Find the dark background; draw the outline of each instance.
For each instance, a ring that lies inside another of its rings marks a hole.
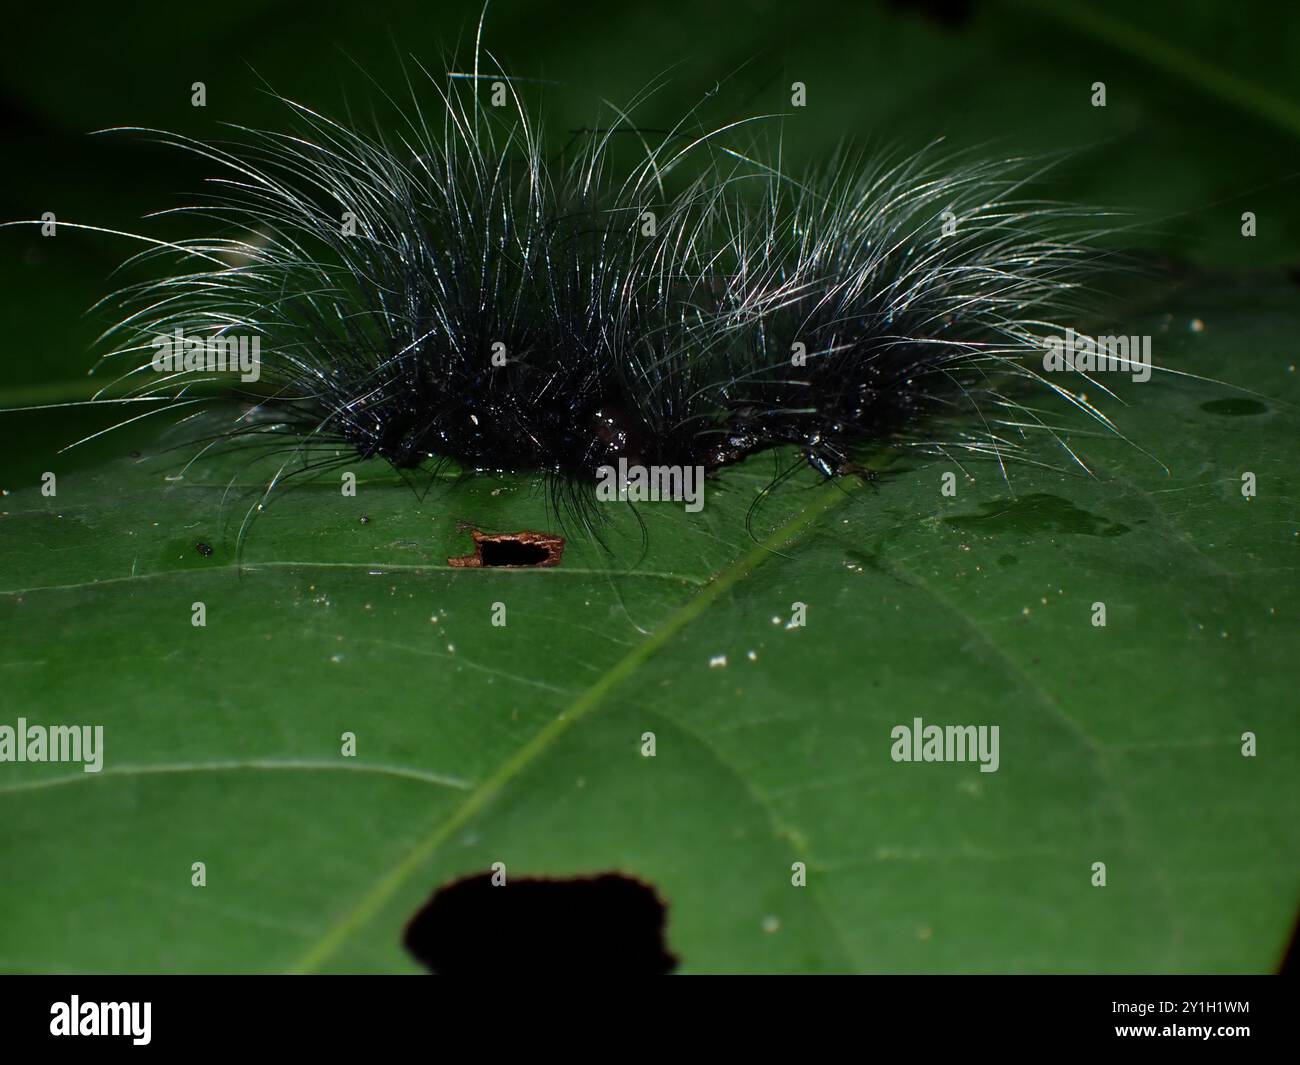
[[[943,2],[781,3],[776,0],[598,4],[495,0],[488,13],[483,43],[514,76],[526,78],[556,145],[577,128],[611,121],[600,100],[622,104],[665,74],[667,83],[636,114],[647,127],[668,126],[704,97],[712,121],[778,112],[787,169],[816,164],[844,140],[920,145],[941,136],[954,146],[985,145],[992,154],[1070,150],[1048,194],[1134,213],[1133,250],[1163,257],[1184,270],[1242,273],[1300,266],[1300,15],[1295,4],[1188,2]],[[88,135],[107,126],[153,126],[201,138],[223,137],[222,123],[284,128],[288,115],[266,86],[333,116],[366,112],[383,90],[403,91],[402,61],[420,60],[435,74],[469,63],[481,4],[234,1],[220,4],[40,4],[9,13],[0,88],[5,164],[0,171],[0,219],[31,219],[53,210],[59,219],[166,236],[191,234],[174,220],[143,221],[148,212],[192,202],[211,166],[133,134]],[[51,240],[29,227],[0,230],[3,349],[0,408],[55,403],[89,396],[96,335],[111,321],[110,312],[83,313],[115,285],[110,273],[140,246],[125,239],[64,229]],[[66,411],[0,415],[1,483],[10,488],[35,481],[47,451],[115,419],[113,411]],[[788,86],[796,79],[808,85],[808,107],[791,111]],[[1248,241],[1239,234],[1242,210],[1256,211],[1260,235]],[[194,81],[207,84],[207,107],[189,103]],[[1089,104],[1094,81],[1106,83],[1107,107]]]

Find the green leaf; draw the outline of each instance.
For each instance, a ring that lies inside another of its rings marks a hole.
[[[437,886],[504,861],[511,877],[625,871],[654,885],[669,907],[668,940],[684,971],[1265,971],[1276,967],[1289,931],[1300,873],[1294,722],[1297,513],[1295,287],[1279,279],[1203,282],[1124,324],[1154,337],[1157,362],[1250,388],[1251,394],[1166,375],[1123,387],[1117,422],[1133,442],[1069,432],[1095,474],[986,462],[897,461],[872,485],[793,480],[763,502],[748,536],[745,517],[774,460],[761,455],[712,483],[702,513],[649,503],[634,514],[613,506],[602,545],[573,533],[559,568],[532,571],[456,570],[445,561],[470,549],[463,523],[495,531],[556,528],[544,495],[525,478],[438,479],[422,497],[379,465],[356,463],[357,497],[343,496],[337,470],[277,493],[236,542],[263,481],[235,455],[183,466],[184,452],[155,451],[62,471],[53,499],[28,486],[0,499],[0,723],[103,724],[104,764],[97,774],[69,764],[0,763],[0,907],[6,915],[0,963],[7,970],[416,970],[400,943],[403,924]],[[893,728],[924,723],[999,726],[999,767],[893,761]],[[1035,455],[1059,466],[1068,455],[1043,440]],[[942,473],[958,473],[956,497],[940,494]],[[342,733],[356,733],[356,758],[340,756]],[[192,862],[206,863],[206,887],[191,887]],[[793,862],[806,863],[807,887],[791,886]],[[644,732],[656,733],[656,757],[641,756]],[[1242,733],[1257,736],[1258,755],[1242,756]],[[191,625],[193,603],[206,604],[206,627]],[[1242,474],[1254,473],[1259,494],[1242,496]],[[795,603],[807,604],[807,625],[790,625]],[[1106,887],[1092,886],[1094,862],[1106,863]],[[506,604],[507,625],[492,626],[493,603]]]

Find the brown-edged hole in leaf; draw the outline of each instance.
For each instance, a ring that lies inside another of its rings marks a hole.
[[[403,943],[416,960],[438,975],[579,972],[587,974],[667,974],[675,968],[678,959],[668,951],[665,939],[667,908],[650,885],[618,873],[565,879],[513,878],[496,887],[489,871],[461,879],[439,889],[408,923]]]
[[[497,534],[485,534],[473,529],[471,533],[475,549],[472,555],[448,558],[448,565],[459,568],[541,568],[559,565],[562,559],[565,541],[556,535],[525,530],[517,533]]]

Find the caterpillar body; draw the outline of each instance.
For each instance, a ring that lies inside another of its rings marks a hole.
[[[1008,458],[1036,428],[1069,445],[1022,395],[1033,386],[1114,429],[1103,412],[1041,371],[1043,344],[1104,254],[1096,249],[1099,213],[1032,198],[1026,192],[1042,165],[1019,159],[982,160],[932,147],[908,155],[846,148],[822,165],[791,174],[751,119],[705,128],[694,111],[653,141],[622,111],[618,123],[585,135],[569,153],[554,153],[509,76],[480,74],[476,51],[473,75],[438,79],[425,71],[393,130],[358,129],[286,100],[295,121],[291,133],[240,129],[237,142],[221,145],[145,130],[216,165],[215,195],[180,211],[203,221],[205,235],[175,242],[153,241],[139,260],[170,259],[167,271],[114,294],[121,311],[108,360],[155,355],[125,371],[117,400],[183,408],[206,401],[194,387],[219,378],[251,403],[218,437],[286,449],[303,470],[320,466],[312,457],[343,450],[405,469],[451,460],[467,471],[540,471],[582,511],[600,472],[628,465],[718,470],[758,452],[785,447],[827,477],[867,472],[857,459],[870,447],[887,443]],[[257,354],[261,364],[241,381],[179,358],[158,374],[157,347],[175,337]]]

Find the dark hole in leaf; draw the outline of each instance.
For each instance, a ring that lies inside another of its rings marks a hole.
[[[548,559],[550,554],[546,547],[535,543],[508,540],[484,541],[480,554],[482,566],[528,566],[539,565]]]
[[[667,974],[675,968],[678,959],[667,950],[665,939],[666,908],[651,886],[617,873],[566,879],[510,879],[500,887],[492,884],[492,872],[465,878],[439,889],[408,923],[403,944],[418,961],[436,974],[477,974],[581,972],[589,974]]]
[[[196,543],[196,549],[201,556],[208,557],[214,553],[212,547],[206,543],[202,542]]]
[[[564,546],[564,538],[555,535],[530,531],[505,534],[484,534],[474,529],[471,534],[475,547],[474,555],[448,558],[449,565],[459,568],[534,568],[555,566],[561,562]]]

